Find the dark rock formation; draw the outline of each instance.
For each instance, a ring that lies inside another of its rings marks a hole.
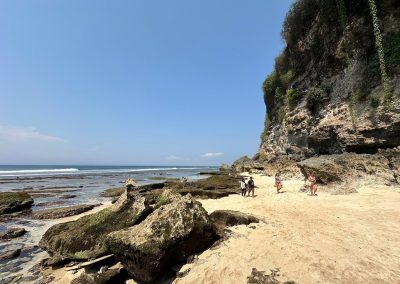
[[[31,207],[34,201],[28,193],[20,192],[0,192],[0,215],[3,214],[16,212],[28,209]]]
[[[17,250],[12,250],[4,252],[1,254],[0,255],[0,260],[5,260],[14,258],[19,256],[21,252],[21,249],[15,249]]]
[[[296,282],[292,281],[288,281],[282,282],[275,278],[279,276],[279,271],[281,270],[277,269],[271,270],[271,274],[265,274],[265,271],[259,271],[255,268],[253,268],[250,276],[247,277],[247,283],[250,284],[296,284]]]
[[[151,211],[144,198],[135,194],[135,192],[125,191],[118,201],[109,208],[100,211],[94,214],[85,216],[75,221],[54,225],[44,234],[39,244],[40,247],[53,254],[60,255],[66,258],[78,260],[84,260],[100,256],[106,254],[108,250],[105,244],[105,237],[111,232],[132,226],[144,219]]]
[[[34,219],[55,219],[78,215],[87,211],[91,210],[95,207],[99,205],[99,204],[95,205],[91,204],[89,205],[77,205],[66,207],[56,208],[52,209],[48,209],[34,212],[31,217]]]
[[[27,231],[23,228],[10,228],[4,233],[0,233],[0,239],[11,239],[19,237],[24,235]]]
[[[41,207],[54,206],[62,205],[66,203],[66,201],[51,201],[49,202],[43,202],[35,204],[35,206]]]
[[[158,200],[158,208],[152,213],[142,222],[138,225],[109,234],[107,238],[107,242],[110,252],[114,253],[118,260],[120,260],[131,276],[140,281],[147,282],[152,282],[170,265],[174,263],[184,262],[190,255],[203,250],[210,246],[216,239],[216,233],[207,213],[200,203],[196,201],[189,195],[183,197],[166,190]]]
[[[259,219],[256,217],[252,215],[243,213],[238,211],[226,210],[216,210],[209,215],[211,221],[215,224],[219,226],[228,227],[238,225],[248,225],[251,223],[258,223]]]
[[[64,195],[59,196],[60,199],[71,199],[76,197],[76,195],[68,194]]]

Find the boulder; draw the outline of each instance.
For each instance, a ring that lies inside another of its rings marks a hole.
[[[16,238],[22,236],[26,233],[26,230],[23,228],[10,228],[4,233],[0,233],[0,239],[11,239]]]
[[[95,205],[91,204],[89,205],[77,205],[66,207],[50,209],[42,210],[34,212],[31,217],[34,219],[55,219],[67,217],[77,215],[85,212],[90,210],[99,205]]]
[[[39,243],[39,246],[50,253],[59,255],[74,260],[86,260],[90,258],[95,258],[107,254],[108,250],[105,244],[105,237],[111,232],[132,226],[144,219],[151,211],[144,198],[130,191],[125,191],[115,204],[96,213],[82,217],[75,221],[57,224],[48,229]]]
[[[28,193],[22,192],[0,192],[0,214],[4,214],[16,212],[24,210],[30,208],[34,202],[32,198]]]
[[[228,210],[216,210],[209,215],[211,221],[214,223],[219,226],[228,227],[238,225],[247,225],[251,223],[258,223],[259,219],[256,217],[252,215],[243,213],[238,211]]]
[[[216,232],[204,208],[189,195],[181,196],[177,194],[173,194],[169,191],[165,191],[158,200],[157,209],[138,225],[109,234],[106,240],[109,249],[124,266],[130,275],[136,279],[143,282],[152,282],[156,280],[166,268],[171,267],[173,264],[185,262],[190,255],[201,251],[209,247],[217,238]]]

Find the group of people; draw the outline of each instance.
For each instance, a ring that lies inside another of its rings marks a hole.
[[[254,197],[254,187],[255,187],[253,178],[251,176],[250,179],[246,185],[246,183],[244,178],[242,178],[240,182],[241,194],[244,198],[246,195],[246,191],[249,197],[251,192],[253,197]],[[312,174],[308,176],[307,180],[309,183],[310,190],[311,192],[311,196],[316,196],[317,188],[316,177]],[[283,184],[280,176],[279,172],[275,174],[275,185],[278,194],[281,193],[282,187],[283,189]]]
[[[255,186],[254,181],[252,177],[250,177],[250,179],[246,185],[246,183],[244,178],[242,178],[240,182],[241,194],[244,198],[246,195],[246,191],[248,195],[246,196],[250,196],[250,192],[251,193],[253,198],[254,196],[254,190]]]

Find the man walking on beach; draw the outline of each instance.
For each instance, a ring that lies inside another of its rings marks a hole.
[[[253,178],[251,176],[250,179],[248,182],[248,196],[250,196],[250,192],[252,193],[252,197],[254,197],[254,187],[255,187]]]

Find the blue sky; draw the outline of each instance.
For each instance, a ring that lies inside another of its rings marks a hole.
[[[35,1],[3,0],[0,4],[0,103],[0,164],[63,164],[178,165],[218,165],[224,162],[230,163],[242,155],[253,156],[259,145],[259,136],[262,131],[265,109],[262,98],[261,85],[266,75],[272,70],[274,59],[283,47],[279,32],[291,0],[269,1],[208,0],[202,1],[175,0],[83,1],[57,1],[49,0]]]

